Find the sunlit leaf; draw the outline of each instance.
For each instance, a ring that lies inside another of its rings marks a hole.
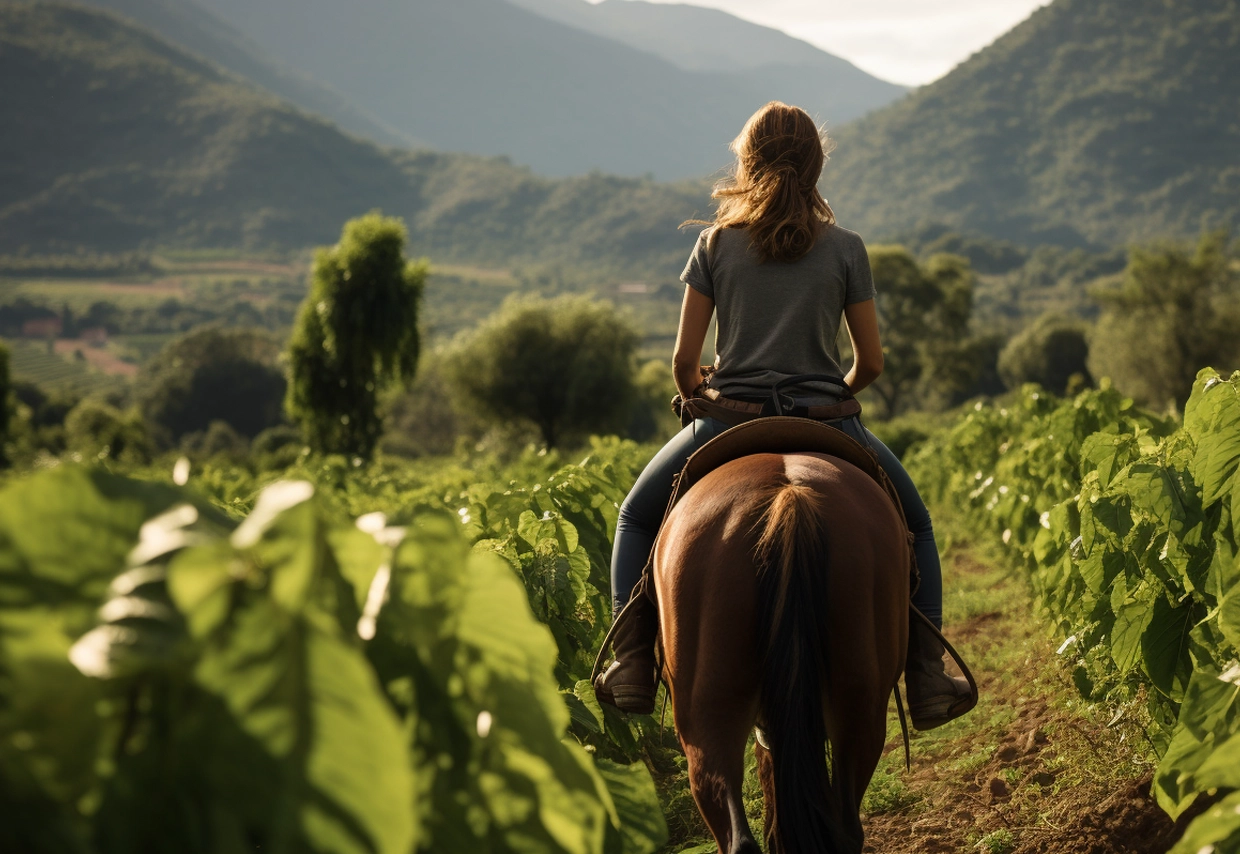
[[[668,830],[653,781],[646,766],[640,762],[625,766],[605,760],[598,760],[596,764],[615,805],[619,823],[618,828],[609,829],[604,850],[607,854],[652,854],[667,841]]]

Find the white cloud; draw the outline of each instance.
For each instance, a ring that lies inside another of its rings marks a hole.
[[[931,82],[1029,16],[1036,8],[1047,4],[1046,0],[856,0],[693,0],[693,5],[717,7],[744,19],[782,30],[848,60],[876,76],[899,83],[918,85]],[[651,0],[651,2],[680,2],[684,0]]]

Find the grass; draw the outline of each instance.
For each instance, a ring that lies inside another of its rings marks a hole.
[[[976,849],[987,854],[1006,854],[1015,847],[1016,839],[1008,829],[1001,829],[984,835],[976,844]]]

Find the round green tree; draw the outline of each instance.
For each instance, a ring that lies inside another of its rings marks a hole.
[[[1118,388],[1144,405],[1156,408],[1184,408],[1199,370],[1211,366],[1224,373],[1240,366],[1240,273],[1237,269],[1237,252],[1226,232],[1218,231],[1203,234],[1194,250],[1173,243],[1133,248],[1121,285],[1095,294],[1105,308],[1090,341],[1089,366],[1094,377],[1110,377]]]
[[[877,246],[870,249],[869,256],[878,293],[877,304],[885,364],[883,373],[870,388],[887,419],[917,407],[940,406],[949,404],[979,380],[985,366],[978,358],[986,352],[985,344],[970,337],[969,326],[975,277],[967,259],[957,255],[935,254],[923,265],[905,248],[898,246]]]
[[[564,296],[553,299],[530,297],[512,299],[460,341],[446,366],[457,393],[471,410],[498,424],[519,421],[534,425],[549,449],[590,432],[622,430],[630,413],[633,392],[634,354],[640,335],[610,304],[578,296]]]
[[[279,365],[280,346],[278,340],[263,330],[231,329],[205,327],[193,331],[171,342],[144,368],[137,384],[139,407],[148,423],[169,443],[179,442],[185,435],[207,431],[214,422],[225,422],[238,434],[250,438],[282,421],[281,403],[286,391],[286,381]]]
[[[407,233],[402,220],[373,213],[347,222],[339,244],[316,252],[310,292],[299,311],[287,352],[290,375],[285,410],[303,429],[308,444],[317,451],[370,458],[383,430],[378,397],[387,385],[413,379],[419,354],[418,311],[427,271],[425,262],[408,263],[404,255]]]
[[[1008,342],[999,357],[998,370],[1006,386],[1012,390],[1026,383],[1036,383],[1057,394],[1065,394],[1070,386],[1087,385],[1092,382],[1087,366],[1089,351],[1086,325],[1081,321],[1050,313],[1042,316]]]

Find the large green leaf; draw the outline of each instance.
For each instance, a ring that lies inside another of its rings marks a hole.
[[[1147,587],[1138,588],[1137,595],[1127,596],[1123,587],[1116,586],[1111,601],[1112,609],[1115,615],[1115,622],[1112,631],[1110,652],[1119,673],[1126,673],[1139,663],[1141,654],[1143,638],[1154,616],[1157,594]]]
[[[1233,854],[1240,849],[1240,792],[1235,792],[1225,798],[1192,821],[1182,837],[1169,854]]]
[[[1240,733],[1236,733],[1218,746],[1202,764],[1193,775],[1193,782],[1195,787],[1202,790],[1211,789],[1240,789]]]
[[[605,828],[616,819],[612,801],[588,754],[577,744],[563,739],[570,715],[553,676],[557,649],[547,628],[534,620],[518,577],[507,563],[487,551],[470,552],[460,538],[458,522],[428,515],[415,521],[393,558],[390,599],[379,614],[376,637],[367,649],[397,705],[417,717],[413,731],[413,754],[435,775],[422,804],[429,836],[425,850],[493,852],[524,851],[594,854],[602,849]]]
[[[138,540],[141,527],[147,520],[177,504],[195,502],[198,512],[222,525],[228,524],[220,514],[171,486],[138,481],[80,467],[66,466],[17,482],[0,493],[0,630],[10,609],[43,609],[45,616],[63,624],[67,634],[75,638],[94,623],[94,610],[99,606],[112,579],[124,568],[126,557]]]
[[[623,765],[605,760],[597,760],[596,765],[612,797],[619,820],[619,827],[609,828],[605,854],[652,854],[667,841],[668,830],[650,771],[643,763]]]
[[[280,778],[270,782],[279,788],[279,814],[272,819],[276,845],[322,852],[408,854],[415,842],[413,773],[405,750],[403,733],[360,651],[324,627],[313,615],[290,615],[268,601],[258,601],[243,607],[203,656],[195,674],[196,681],[225,702],[242,729],[279,762]]]
[[[49,830],[36,838],[55,836],[57,823],[47,815],[51,804],[62,804],[61,813],[82,831],[80,810],[97,805],[101,780],[108,775],[121,718],[128,704],[122,693],[84,674],[69,661],[72,642],[100,620],[96,613],[149,517],[188,499],[182,491],[70,465],[14,483],[0,493],[0,777],[5,778],[6,801],[22,805],[7,830],[18,834],[23,822],[41,815]],[[103,615],[118,645],[105,645],[100,661],[131,640],[129,662],[141,671],[145,655],[162,660],[175,641],[177,620],[162,592],[143,578],[133,577],[117,581]],[[200,506],[194,512],[221,525],[228,524],[218,512]],[[34,835],[13,850],[39,850]]]
[[[1156,598],[1149,622],[1141,637],[1140,645],[1143,667],[1153,685],[1166,696],[1178,701],[1183,694],[1192,672],[1192,663],[1188,655],[1189,635],[1193,622],[1193,608],[1186,602],[1174,608],[1165,596],[1161,595]]]
[[[601,849],[604,827],[613,810],[606,788],[582,747],[562,740],[570,718],[552,676],[556,650],[547,631],[536,623],[527,610],[516,606],[525,596],[508,566],[488,555],[473,555],[470,564],[469,585],[460,618],[461,666],[470,693],[493,699],[489,737],[495,748],[484,774],[493,773],[509,782],[488,798],[493,815],[515,817],[524,811],[519,793],[532,784],[535,812],[526,820],[509,825],[506,834],[533,844],[543,839],[572,854],[591,852]]]
[[[1174,819],[1190,805],[1200,790],[1192,776],[1209,758],[1215,749],[1240,729],[1240,687],[1216,673],[1198,671],[1193,674],[1181,706],[1176,732],[1156,771],[1153,789],[1159,803]]]
[[[1230,381],[1223,381],[1215,374],[1208,376],[1205,371],[1199,379],[1185,412],[1185,425],[1197,442],[1197,452],[1192,468],[1195,480],[1202,488],[1204,502],[1208,505],[1228,494],[1234,495],[1240,494],[1237,484],[1238,469],[1240,465],[1240,374],[1234,375]]]
[[[405,747],[406,736],[356,642],[356,601],[328,548],[327,525],[309,489],[277,485],[261,495],[254,512],[233,534],[229,547],[205,546],[185,550],[170,563],[170,590],[192,626],[206,637],[194,675],[195,683],[224,703],[240,729],[277,763],[278,778],[270,781],[278,794],[269,829],[274,850],[408,854],[417,838],[414,807],[414,773]]]

